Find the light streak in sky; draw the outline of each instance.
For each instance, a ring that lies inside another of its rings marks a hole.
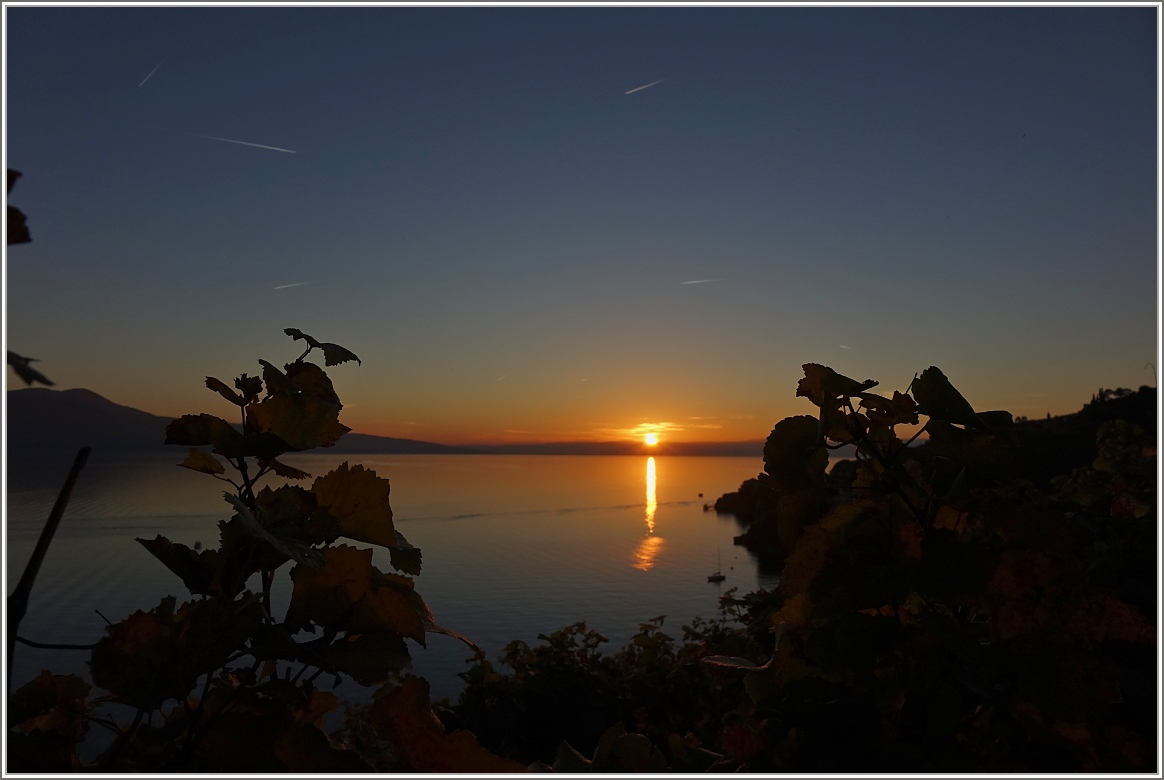
[[[169,54],[168,53],[142,81],[139,85],[140,89],[164,63],[168,58]]]
[[[720,281],[717,279],[702,279],[698,280],[684,281],[680,282],[681,285],[686,285],[699,284]]]
[[[629,90],[624,94],[628,95],[649,88],[662,83],[668,79],[664,78]]]
[[[219,137],[197,134],[192,134],[198,137],[207,139],[259,148],[291,154],[297,154],[296,151],[278,147]]]
[[[847,350],[852,350],[852,347],[843,344],[838,346],[841,348]]]
[[[296,287],[313,283],[311,282],[297,282],[299,283],[294,283],[277,286],[271,289],[278,290]]]
[[[499,382],[507,378],[508,374],[506,375],[504,375],[496,379],[498,380],[495,381]]]

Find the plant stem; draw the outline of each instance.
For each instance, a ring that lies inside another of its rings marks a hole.
[[[61,489],[23,574],[13,593],[7,599],[7,669],[9,689],[11,683],[14,646],[19,626],[27,611],[28,603],[33,585],[64,512],[77,479],[88,458],[91,451],[90,447],[83,447],[78,451],[65,483]]]

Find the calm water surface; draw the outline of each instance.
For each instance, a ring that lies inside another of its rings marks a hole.
[[[759,572],[756,561],[731,541],[741,531],[734,520],[702,509],[762,469],[761,458],[713,458],[601,456],[298,455],[284,460],[317,476],[348,459],[389,478],[396,528],[423,551],[423,571],[416,583],[440,624],[468,636],[494,660],[511,639],[535,643],[536,637],[581,620],[610,638],[609,651],[623,645],[645,619],[666,614],[665,630],[677,639],[693,616],[715,617],[719,593],[735,585],[741,592],[775,585],[776,576]],[[85,468],[38,579],[19,634],[33,640],[55,643],[91,643],[104,635],[101,614],[116,622],[137,609],[150,610],[165,594],[190,599],[180,580],[132,539],[160,534],[187,545],[217,546],[217,522],[230,516],[219,481],[174,465],[183,455],[160,459],[94,456]],[[70,455],[8,460],[6,557],[8,592],[14,588],[72,461]],[[431,634],[427,649],[411,645],[415,671],[430,680],[434,698],[457,695],[468,652],[457,640]],[[17,645],[12,681],[18,686],[44,668],[87,675],[87,652],[41,651]],[[291,593],[286,565],[278,574],[273,608],[281,618]],[[727,581],[710,585],[705,577],[717,569],[717,549]],[[387,552],[377,550],[375,564],[390,571]]]

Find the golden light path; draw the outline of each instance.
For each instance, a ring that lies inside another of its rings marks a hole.
[[[645,520],[647,528],[647,536],[642,541],[636,550],[634,568],[644,571],[651,569],[664,543],[664,538],[654,535],[657,506],[656,489],[656,465],[654,457],[648,457],[646,467],[646,499]]]

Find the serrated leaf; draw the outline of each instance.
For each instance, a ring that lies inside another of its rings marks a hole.
[[[419,576],[421,572],[422,560],[421,550],[411,545],[400,532],[396,530],[396,544],[389,548],[391,565],[398,570],[414,576]]]
[[[333,343],[323,343],[318,346],[323,350],[325,357],[325,366],[331,366],[341,364],[348,361],[355,360],[358,364],[362,364],[359,358],[352,352],[343,347]]]
[[[297,480],[310,478],[312,475],[305,471],[290,466],[272,458],[269,460],[260,460],[259,465],[264,468],[269,468],[278,476],[288,479],[293,479]]]
[[[205,379],[205,383],[208,388],[216,392],[226,400],[238,406],[245,406],[245,402],[242,396],[237,393],[222,381],[216,378],[207,376]]]
[[[263,391],[263,380],[259,377],[251,377],[244,373],[234,380],[235,387],[241,392],[245,404],[249,404],[257,400]]]
[[[412,662],[405,641],[398,634],[379,632],[354,634],[350,632],[347,637],[332,644],[322,654],[322,658],[332,669],[350,676],[359,684],[367,686],[384,681],[401,670],[411,668]]]
[[[199,595],[216,595],[223,594],[219,574],[222,559],[218,550],[195,551],[185,545],[174,543],[158,534],[154,540],[139,538],[134,539],[139,543],[174,573],[178,575],[191,593]],[[231,596],[236,594],[226,593]]]
[[[805,376],[798,382],[796,397],[805,397],[819,407],[828,399],[855,396],[879,383],[871,379],[860,382],[839,374],[829,367],[813,363],[809,363],[802,366]]]
[[[367,709],[369,719],[378,734],[389,742],[396,753],[411,771],[441,773],[525,773],[525,765],[494,755],[483,748],[472,733],[463,730],[446,734],[439,720],[432,711],[429,699],[429,687],[426,680],[408,675],[400,686],[380,697]]]
[[[120,702],[147,710],[157,709],[168,699],[182,700],[191,692],[199,676],[219,668],[263,620],[265,613],[258,597],[249,593],[239,600],[214,598],[184,604],[174,612],[174,598],[168,597],[148,613],[139,611],[120,622],[106,628],[107,636],[100,640],[92,652],[90,666],[94,683],[115,695]]]
[[[323,557],[320,551],[283,538],[265,528],[262,523],[238,497],[229,493],[224,493],[224,498],[236,508],[235,518],[239,523],[240,529],[247,534],[270,544],[274,549],[299,563],[315,568],[323,566]]]
[[[90,686],[76,675],[54,675],[45,669],[35,678],[20,688],[10,696],[8,706],[8,721],[10,728],[14,725],[25,734],[36,732],[57,732],[72,742],[80,740],[87,730],[85,715]]]
[[[828,463],[828,451],[818,440],[818,420],[810,416],[788,417],[777,423],[766,441],[763,452],[765,470],[779,487],[793,490],[823,483],[825,471]]]
[[[372,589],[372,549],[360,549],[346,545],[337,545],[321,550],[322,566],[317,568],[295,567],[291,574],[294,585],[291,600],[285,621],[288,630],[296,631],[312,623],[327,628],[336,628],[344,625],[352,609]]]
[[[310,336],[295,328],[285,328],[284,333],[290,336],[295,340],[305,340],[311,348],[317,348],[321,346],[317,340]]]
[[[207,414],[185,415],[167,424],[165,444],[196,446],[213,445],[217,452],[223,448],[230,449],[242,439],[242,434],[226,421],[218,417]]]
[[[912,393],[917,402],[919,412],[935,419],[956,424],[977,427],[984,427],[970,404],[953,386],[948,379],[938,368],[931,366],[921,373],[912,383]]]
[[[402,586],[398,577],[389,574],[374,578],[369,590],[353,608],[349,625],[351,630],[358,633],[371,632],[393,632],[425,645],[425,622],[420,611],[423,603],[411,588]],[[427,612],[426,604],[423,609]]]
[[[321,507],[326,507],[331,516],[339,522],[343,535],[349,538],[390,548],[397,544],[397,535],[392,522],[392,512],[389,502],[390,484],[388,479],[378,477],[376,473],[359,465],[350,468],[346,461],[338,467],[315,480],[312,489]]]
[[[247,427],[249,431],[271,433],[287,443],[289,450],[300,451],[331,445],[351,429],[337,421],[342,406],[327,375],[315,364],[298,362],[287,365],[288,373],[284,374],[269,363],[262,361],[269,394],[260,402],[246,406]]]
[[[193,446],[188,455],[183,462],[177,465],[202,473],[211,474],[223,474],[225,471],[225,466],[210,454]]]

